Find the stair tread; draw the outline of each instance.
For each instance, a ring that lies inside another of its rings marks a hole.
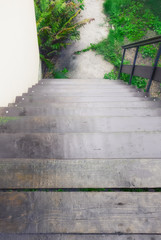
[[[94,94],[101,93],[111,93],[109,92],[118,93],[126,93],[137,92],[141,92],[134,89],[128,88],[114,88],[105,88],[104,86],[101,88],[95,87],[97,88],[84,88],[84,89],[76,87],[78,88],[75,88],[71,89],[67,88],[57,88],[49,86],[34,86],[36,87],[29,88],[30,93],[31,92],[34,91],[36,93],[38,91],[43,93],[44,92],[61,93],[66,93],[66,92],[71,94],[74,93],[78,93],[76,94],[83,93],[96,93]]]
[[[83,102],[76,102],[78,103],[70,102],[72,103],[67,102],[66,104],[66,102],[60,103],[62,102],[54,103],[41,103],[43,102],[37,103],[26,103],[22,101],[23,102],[19,103],[10,104],[9,107],[25,107],[29,106],[36,107],[52,107],[50,108],[57,107],[63,107],[70,108],[68,107],[74,108],[72,107],[84,108],[88,108],[92,107],[96,108],[105,107],[128,107],[132,108],[147,107],[155,108],[156,107],[161,107],[161,102],[147,101],[125,102],[127,101],[117,102],[89,102],[91,103]]]
[[[161,234],[161,217],[160,213],[161,209],[161,193],[147,193],[103,192],[55,192],[18,192],[4,193],[0,192],[0,221],[0,231],[2,233],[28,233],[79,233],[77,234],[86,233],[109,233],[148,234],[152,233]]]
[[[92,96],[88,97],[83,97],[79,96],[71,97],[70,96],[66,97],[61,97],[47,96],[45,94],[40,96],[41,95],[34,96],[36,95],[30,96],[20,96],[16,98],[16,102],[30,102],[28,103],[36,102],[40,103],[40,102],[44,103],[48,102],[52,103],[53,102],[89,102],[104,102],[102,101],[108,102],[112,102],[117,101],[115,102],[122,101],[131,101],[129,102],[138,101],[148,101],[152,100],[150,98],[140,97],[120,97],[116,96],[116,97],[108,96],[102,97],[103,96],[97,97]]]
[[[27,240],[70,240],[141,240],[161,240],[161,219],[160,210],[161,194],[153,192],[107,192],[81,192],[76,190],[83,188],[117,189],[128,188],[161,188],[161,102],[150,97],[120,80],[92,79],[88,80],[64,79],[43,79],[26,93],[16,98],[16,103],[10,105],[6,108],[0,108],[0,190],[0,206],[0,240],[18,240],[22,239]],[[56,192],[55,189],[65,188],[67,192]],[[27,189],[36,189],[36,192],[27,192]],[[5,192],[10,189],[15,189],[11,192]]]
[[[60,108],[54,107],[56,108],[46,107],[36,107],[28,106],[26,107],[16,107],[0,108],[0,115],[3,116],[39,116],[43,115],[46,116],[161,116],[161,107],[159,108],[152,108],[154,109],[146,108],[129,108],[131,107],[125,108],[122,107],[118,108],[105,107],[99,108],[79,108],[75,107],[71,108]]]
[[[134,89],[133,87],[126,84],[110,84],[107,82],[108,83],[103,83],[99,84],[101,83],[87,84],[82,84],[80,83],[79,85],[77,84],[62,84],[58,85],[60,84],[56,84],[41,82],[36,83],[38,84],[32,85],[32,88],[37,88],[38,86],[38,88],[42,87],[42,88],[44,87],[51,88],[51,87],[55,89],[78,89],[78,86],[79,86],[79,89],[85,89],[83,90],[90,89],[117,89],[115,90],[120,89]]]
[[[65,159],[72,158],[74,159],[79,157],[80,159],[85,158],[161,158],[161,150],[160,146],[161,138],[161,132],[121,132],[115,133],[116,132],[112,133],[46,133],[33,133],[28,134],[23,133],[5,134],[0,134],[0,154],[1,158],[48,158]]]
[[[139,239],[146,240],[161,240],[161,235],[149,234],[136,234],[132,236],[133,235],[127,234],[125,235],[115,234],[74,234],[0,234],[0,240],[141,240]]]
[[[37,96],[42,95],[42,96],[63,97],[93,97],[107,97],[105,96],[112,97],[144,97],[145,94],[143,93],[139,93],[135,91],[133,92],[107,92],[102,92],[96,91],[98,92],[71,92],[73,93],[67,92],[63,93],[59,92],[54,92],[49,91],[42,93],[41,89],[36,91],[31,92],[27,93],[25,93],[21,96]]]
[[[51,82],[60,82],[58,83],[62,82],[71,83],[69,82],[75,83],[73,82],[78,83],[86,82],[85,83],[91,82],[92,84],[96,82],[100,83],[101,82],[110,83],[108,82],[112,83],[113,83],[113,82],[118,84],[120,83],[124,83],[123,81],[118,79],[119,80],[114,80],[110,79],[112,80],[102,79],[87,79],[89,78],[85,79],[86,78],[82,79],[58,79],[54,78],[56,79],[52,78],[54,79],[43,79],[40,81]]]
[[[25,116],[24,117],[20,116],[22,117],[9,118],[1,120],[0,129],[0,133],[5,133],[34,132],[41,133],[39,132],[48,133],[64,133],[71,132],[75,133],[80,132],[120,132],[151,131],[161,131],[161,117],[100,117],[77,117],[79,116],[71,117],[55,117],[47,116],[49,117],[40,116],[36,117],[30,116],[29,117]]]
[[[43,189],[66,188],[70,189],[89,188],[118,188],[161,188],[161,159],[110,159],[57,159],[12,159],[0,159],[0,189]]]

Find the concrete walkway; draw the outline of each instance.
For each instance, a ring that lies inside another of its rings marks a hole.
[[[105,61],[102,56],[96,54],[95,52],[91,51],[86,52],[79,55],[73,54],[76,52],[86,48],[90,46],[90,43],[97,43],[106,38],[108,34],[109,28],[106,18],[103,12],[103,4],[104,0],[85,0],[85,9],[78,17],[78,21],[89,18],[94,18],[95,20],[81,28],[80,29],[80,40],[73,43],[61,52],[60,58],[58,60],[56,64],[56,69],[62,70],[66,67],[69,71],[67,75],[70,79],[79,79],[86,78],[90,79],[95,78],[103,78],[105,73],[109,72],[113,69],[113,65]]]

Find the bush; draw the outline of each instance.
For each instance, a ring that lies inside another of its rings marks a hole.
[[[90,20],[84,20],[80,22],[76,22],[74,21],[77,16],[83,8],[83,0],[79,0],[76,2],[73,0],[68,1],[64,0],[35,0],[35,6],[37,26],[38,35],[38,39],[40,50],[40,55],[43,62],[49,71],[55,74],[54,65],[53,67],[52,58],[57,55],[62,47],[66,47],[67,43],[67,40],[74,40],[79,38],[78,28],[83,25]]]
[[[128,5],[129,5],[129,0],[106,0],[104,4],[104,7],[106,14],[111,14],[109,15],[114,14],[118,14],[118,12],[120,12],[122,8]]]
[[[104,79],[117,80],[118,78],[118,72],[117,72],[113,70],[111,72],[107,74],[107,72],[104,76]]]

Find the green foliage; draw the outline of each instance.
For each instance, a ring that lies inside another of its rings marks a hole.
[[[161,5],[159,0],[143,0],[144,3],[147,8],[150,8],[153,13],[153,14],[157,15],[160,19],[161,21]]]
[[[135,76],[134,76],[132,80],[132,85],[137,86],[137,88],[145,88],[147,84],[147,80],[144,78],[139,77]],[[104,79],[117,80],[118,78],[118,71],[114,70],[111,71],[111,72],[107,74],[107,73],[104,75]],[[121,79],[126,82],[129,82],[130,76],[127,74],[122,73],[121,75]]]
[[[81,188],[83,189],[79,189],[79,191],[84,192],[99,192],[106,191],[106,189],[104,188]]]
[[[97,51],[100,54],[104,56],[104,59],[110,62],[116,66],[117,67],[119,67],[121,63],[121,58],[122,54],[121,50],[121,46],[123,43],[123,38],[122,33],[118,28],[117,31],[111,29],[107,38],[101,42],[97,44],[93,44],[92,49]]]
[[[13,120],[19,119],[16,117],[0,117],[0,125],[5,124],[10,121]]]
[[[55,78],[60,79],[66,79],[67,78],[66,73],[69,71],[65,68],[61,71],[55,71],[54,76]]]
[[[132,83],[132,85],[136,86],[138,88],[145,88],[147,84],[147,80],[146,79],[141,77],[133,76]],[[126,82],[129,82],[130,78],[130,75],[128,74],[122,73],[121,79]]]
[[[143,58],[149,57],[153,59],[154,59],[157,53],[157,49],[156,46],[152,45],[148,45],[146,46],[140,47],[140,51],[142,55]]]
[[[118,78],[118,73],[116,71],[112,70],[111,72],[107,74],[107,72],[104,76],[104,79],[117,80]]]
[[[93,44],[89,44],[92,46],[85,48],[87,49],[84,49],[80,51],[75,52],[74,54],[79,55],[82,53],[87,52],[90,50],[91,50]]]
[[[120,7],[121,9],[129,4],[129,0],[106,0],[104,4],[104,7],[106,14],[116,14],[120,11]]]
[[[161,34],[161,23],[158,16],[155,16],[150,9],[145,8],[145,6],[144,1],[139,1],[117,0],[114,1],[110,0],[106,0],[104,5],[106,14],[110,15],[110,23],[115,26],[115,29],[120,29],[120,30],[125,38],[125,35],[129,40],[130,41],[134,41],[142,39],[146,34],[148,30],[152,30],[158,34]]]
[[[158,16],[156,16],[152,10],[148,7],[150,3],[152,4],[152,0],[139,0],[135,1],[123,0],[105,0],[104,7],[105,12],[109,18],[109,22],[112,27],[109,32],[108,38],[99,43],[94,45],[92,48],[94,50],[99,54],[103,55],[105,59],[110,62],[114,65],[116,70],[114,70],[103,77],[106,79],[117,79],[119,69],[122,57],[122,50],[121,46],[126,43],[125,41],[130,43],[145,38],[150,30],[154,36],[161,33],[161,22]],[[155,58],[157,50],[157,45],[148,45],[140,48],[140,52],[144,58],[149,57],[153,59]],[[137,86],[139,88],[145,88],[147,83],[146,79],[138,77],[133,77],[132,84]],[[121,74],[121,79],[128,83],[129,80],[129,75],[125,74]]]
[[[35,0],[35,7],[37,26],[38,35],[38,39],[40,50],[41,58],[43,62],[48,69],[49,72],[55,75],[54,64],[53,66],[52,60],[59,52],[62,47],[66,47],[70,40],[75,40],[79,38],[78,28],[91,20],[86,19],[80,22],[76,22],[74,21],[77,16],[83,8],[83,0],[72,0],[68,1],[64,0]]]
[[[132,85],[138,86],[136,87],[138,88],[144,88],[145,89],[147,84],[147,80],[145,78],[134,76],[132,80]]]

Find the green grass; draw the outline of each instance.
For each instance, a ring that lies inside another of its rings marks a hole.
[[[16,117],[0,117],[0,125],[4,124],[12,120],[15,120],[19,118]]]
[[[152,9],[150,10],[154,13],[153,14],[157,15],[160,19],[161,21],[161,4],[160,0],[145,0],[144,3],[147,8]]]
[[[157,7],[149,7],[154,4],[154,1],[148,0],[148,2],[143,0],[139,1],[119,0],[105,0],[104,6],[104,10],[111,26],[113,26],[110,30],[107,39],[104,40],[97,44],[92,45],[91,49],[104,56],[104,59],[110,62],[115,66],[115,70],[108,74],[105,74],[104,78],[109,79],[117,79],[119,67],[120,67],[122,56],[122,50],[121,46],[125,44],[141,40],[148,37],[149,32],[151,32],[153,36],[161,34],[161,21],[156,13],[157,11]],[[157,51],[158,45],[148,45],[140,48],[140,52],[143,58],[149,58],[154,59]],[[137,77],[133,77],[132,84],[140,88],[145,88],[146,86],[147,80],[143,78]],[[127,82],[129,79],[129,75],[125,74],[122,74],[121,79]],[[126,60],[124,63],[129,64]]]

